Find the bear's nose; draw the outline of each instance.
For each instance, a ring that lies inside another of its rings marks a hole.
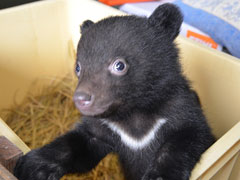
[[[80,109],[88,107],[92,104],[93,100],[92,96],[89,94],[85,92],[77,92],[74,94],[74,98],[73,98],[76,105],[78,109]]]
[[[76,92],[74,96],[74,99],[84,101],[90,101],[91,99],[91,95],[88,94],[84,92]]]

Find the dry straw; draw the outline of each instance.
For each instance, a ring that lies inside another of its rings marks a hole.
[[[15,104],[11,109],[3,110],[1,113],[1,115],[6,122],[27,145],[31,148],[35,148],[40,147],[47,143],[51,142],[54,138],[64,133],[73,127],[76,122],[80,121],[80,114],[73,104],[72,97],[76,84],[76,80],[72,76],[68,75],[62,79],[56,78],[52,79],[51,85],[40,89],[41,90],[37,93],[32,94],[30,91],[24,101],[20,104]],[[64,176],[61,180],[124,180],[118,160],[116,155],[110,154],[100,162],[98,166],[90,172],[86,174],[82,175],[70,175]],[[36,82],[33,86],[37,87]],[[39,94],[36,96],[33,94]]]

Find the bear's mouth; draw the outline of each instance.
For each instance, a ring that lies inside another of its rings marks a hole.
[[[81,97],[83,96],[77,96],[77,95],[73,97],[75,105],[80,111],[82,110],[90,108],[93,104],[95,98],[93,97],[95,96],[89,96],[89,98],[82,98],[85,96]]]
[[[89,116],[93,116],[100,115],[104,113],[108,110],[112,103],[108,103],[104,105],[101,105],[105,103],[97,103],[92,101],[94,100],[88,101],[83,101],[75,100],[75,105],[80,112],[84,115]]]
[[[90,107],[91,106],[93,102],[91,101],[77,100],[75,102],[76,107],[80,110],[82,109],[86,109]]]

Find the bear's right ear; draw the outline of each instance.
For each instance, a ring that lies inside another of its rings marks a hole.
[[[161,34],[165,34],[172,40],[174,40],[179,33],[181,24],[182,24],[183,18],[183,17],[178,7],[172,4],[168,3],[165,4],[161,5],[152,13],[152,14],[148,19],[148,24],[156,29],[157,33]]]
[[[85,20],[87,21],[84,21],[80,27],[81,34],[83,34],[90,26],[94,24],[95,23],[90,20]]]

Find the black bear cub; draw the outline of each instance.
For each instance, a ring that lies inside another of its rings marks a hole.
[[[157,8],[149,18],[132,16],[119,16],[106,18],[96,23],[89,20],[85,21],[81,27],[82,35],[78,45],[76,68],[76,73],[78,77],[78,84],[74,96],[76,107],[83,113],[82,123],[78,124],[74,129],[45,146],[41,148],[33,150],[19,160],[15,169],[15,175],[21,180],[59,180],[64,174],[77,172],[84,173],[95,167],[101,159],[111,152],[117,153],[125,173],[126,180],[185,180],[189,179],[193,167],[199,160],[202,153],[215,141],[207,124],[198,100],[197,96],[182,73],[179,62],[178,51],[173,41],[178,34],[182,20],[182,16],[178,8],[171,4],[165,4]]]

